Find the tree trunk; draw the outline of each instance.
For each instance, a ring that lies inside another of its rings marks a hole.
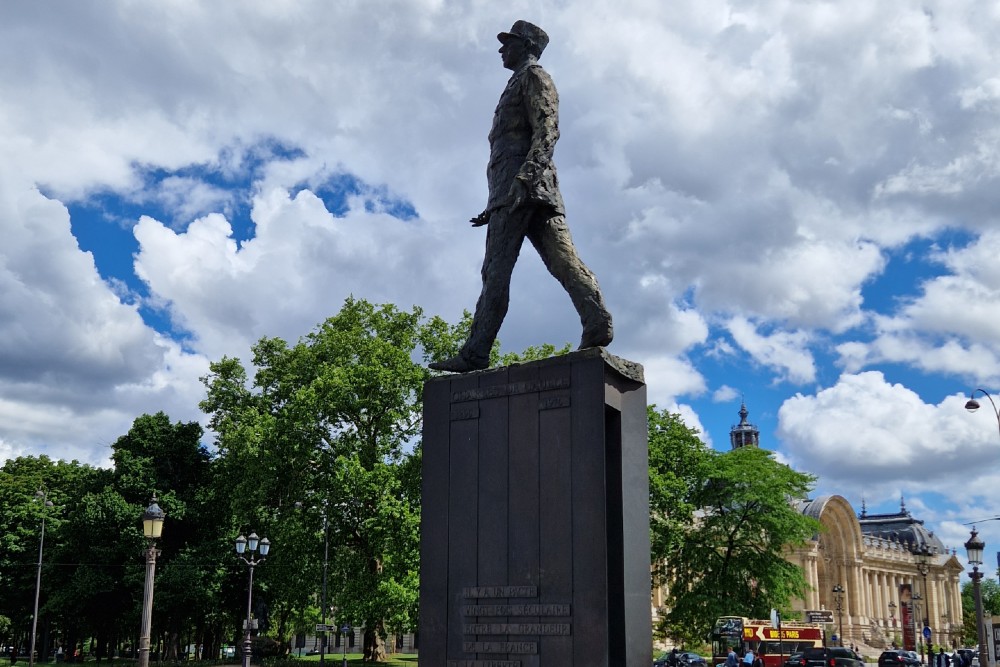
[[[179,634],[176,630],[167,632],[165,651],[164,649],[165,656],[162,659],[173,662],[178,661],[179,638]]]
[[[387,656],[383,637],[384,633],[384,624],[382,620],[372,623],[366,623],[364,638],[364,645],[363,662],[387,662]]]

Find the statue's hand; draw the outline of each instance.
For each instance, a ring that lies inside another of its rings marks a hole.
[[[518,178],[514,178],[508,193],[508,200],[511,210],[515,210],[525,205],[529,201],[528,196],[528,189],[524,182]]]
[[[484,211],[477,216],[470,219],[471,224],[473,227],[477,227],[485,225],[489,222],[490,217],[490,213],[488,211]]]

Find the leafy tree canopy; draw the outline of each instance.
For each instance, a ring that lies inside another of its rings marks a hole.
[[[696,431],[685,426],[679,416],[649,408],[651,538],[655,581],[668,584],[667,612],[660,632],[679,640],[696,641],[705,638],[716,618],[727,614],[766,618],[771,608],[787,609],[792,599],[804,596],[808,586],[799,568],[785,559],[789,548],[805,543],[821,529],[818,522],[800,513],[793,501],[805,498],[815,478],[775,461],[770,452],[751,446],[721,453],[707,448],[698,440]]]
[[[419,486],[413,462],[421,426],[423,383],[430,377],[425,362],[454,354],[465,335],[463,326],[451,327],[439,318],[426,319],[419,307],[408,311],[349,298],[339,312],[293,346],[278,338],[262,338],[253,348],[254,379],[237,359],[226,358],[211,365],[211,374],[204,379],[209,394],[202,405],[218,435],[221,467],[232,484],[233,515],[244,517],[243,525],[291,540],[293,535],[327,526],[330,545],[329,599],[338,623],[362,624],[366,628],[365,651],[367,659],[383,659],[382,638],[388,630],[414,627],[417,607]],[[301,575],[306,569],[315,577],[323,543],[302,563],[281,562],[294,556],[272,536],[274,558],[260,571],[262,586],[270,587],[272,600],[291,617],[301,616],[302,605],[316,585]]]
[[[965,646],[974,646],[978,644],[977,620],[973,582],[968,581],[963,584],[961,592],[963,619],[963,640]],[[980,590],[983,606],[983,612],[985,616],[991,616],[1000,615],[1000,585],[991,578],[984,578],[980,581]]]

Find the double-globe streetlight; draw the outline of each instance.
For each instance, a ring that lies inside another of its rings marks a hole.
[[[245,633],[243,645],[242,666],[249,667],[250,663],[252,645],[251,636],[252,622],[251,618],[253,577],[254,567],[265,560],[270,548],[270,541],[266,538],[260,539],[256,533],[251,533],[249,537],[245,537],[241,534],[236,541],[236,551],[240,559],[249,566],[248,598],[245,625]],[[255,553],[259,551],[259,558],[255,558]],[[249,558],[242,554],[247,553]],[[249,553],[246,552],[249,547]]]
[[[37,565],[36,584],[32,622],[31,643],[31,647],[29,655],[29,667],[34,667],[36,643],[37,631],[37,623],[40,595],[41,574],[42,568],[45,529],[46,509],[53,507],[53,503],[47,498],[47,493],[41,489],[35,492],[35,497],[42,502],[42,515],[39,548]]]
[[[989,663],[983,619],[983,607],[980,582],[983,577],[983,573],[979,571],[978,566],[982,564],[983,552],[986,544],[978,537],[977,531],[973,528],[969,541],[964,544],[967,551],[967,557],[969,564],[973,566],[973,570],[970,576],[974,586],[974,594],[976,610],[977,635],[979,646],[979,661],[981,666],[986,667]]]
[[[143,514],[142,520],[143,526],[143,534],[147,541],[147,547],[145,551],[146,569],[138,657],[138,667],[148,667],[151,647],[151,621],[156,559],[159,552],[155,545],[157,540],[161,537],[163,524],[166,514],[158,505],[158,500],[154,494],[148,507]]]

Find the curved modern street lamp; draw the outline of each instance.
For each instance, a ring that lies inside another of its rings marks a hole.
[[[976,609],[977,635],[979,646],[979,664],[984,666],[989,664],[983,621],[983,607],[980,582],[984,574],[978,570],[978,566],[982,564],[983,552],[986,544],[978,537],[977,531],[973,528],[968,542],[964,545],[967,551],[967,557],[969,564],[973,566],[973,570],[970,576],[974,586],[974,594]]]
[[[1000,411],[990,394],[981,388],[978,388],[971,392],[970,397],[965,406],[966,410],[972,413],[976,412],[981,406],[979,402],[974,398],[976,393],[978,392],[985,396],[990,402],[998,423],[998,431],[1000,431]]]
[[[253,573],[255,566],[263,562],[269,553],[270,541],[266,538],[260,539],[256,533],[251,533],[249,537],[245,537],[241,534],[236,540],[236,551],[239,556],[249,567],[248,602],[245,623],[245,633],[243,645],[242,667],[249,667],[250,663],[252,642],[251,637],[252,622],[251,618],[252,602]],[[249,558],[243,556],[249,546]],[[260,558],[255,558],[254,553],[259,550]]]
[[[53,503],[47,499],[47,493],[40,489],[35,493],[35,497],[42,502],[42,515],[38,559],[37,564],[36,587],[32,620],[31,647],[29,655],[29,667],[34,667],[37,630],[37,623],[40,595],[41,572],[42,570],[45,529],[46,509],[53,507]]]
[[[832,591],[835,595],[836,609],[838,613],[839,639],[840,646],[844,645],[843,627],[842,618],[842,610],[843,594],[845,593],[845,589],[838,583],[833,587]]]
[[[155,543],[161,537],[163,524],[166,514],[158,505],[158,501],[155,494],[151,498],[151,503],[144,512],[142,517],[143,533],[147,541],[147,548],[145,552],[146,566],[146,571],[139,643],[138,667],[148,667],[151,644],[151,620],[156,559],[159,552],[156,548]]]

